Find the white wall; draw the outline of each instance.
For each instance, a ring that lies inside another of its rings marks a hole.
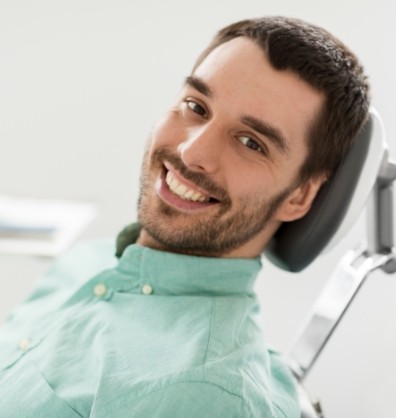
[[[144,141],[155,119],[172,101],[198,53],[218,28],[235,20],[267,14],[283,14],[302,18],[325,27],[339,36],[360,56],[370,76],[373,87],[373,102],[383,116],[392,153],[396,156],[396,126],[393,121],[396,104],[396,84],[394,80],[396,27],[393,23],[396,7],[388,0],[336,0],[324,3],[311,0],[266,2],[257,0],[233,1],[228,0],[191,2],[180,0],[134,2],[118,0],[75,1],[35,1],[1,0],[0,9],[0,193],[25,196],[57,197],[93,201],[98,204],[100,215],[86,232],[84,238],[114,236],[121,227],[135,218],[140,162]],[[377,273],[368,281],[307,381],[308,388],[320,397],[329,418],[394,418],[393,405],[396,340],[396,308],[393,299],[396,294],[396,279]],[[260,278],[259,290],[269,340],[283,350],[290,344],[297,328],[335,264],[345,249],[359,241],[363,233],[361,220],[346,239],[330,254],[317,261],[301,275],[287,275],[268,265]],[[47,260],[0,256],[0,263],[0,316],[27,293],[34,277],[46,267]]]

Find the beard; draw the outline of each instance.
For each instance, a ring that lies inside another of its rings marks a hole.
[[[164,148],[160,148],[154,151],[151,157],[147,148],[143,161],[140,182],[140,192],[138,204],[138,220],[147,233],[165,250],[192,255],[215,257],[222,256],[246,243],[253,238],[265,228],[271,220],[276,210],[296,186],[289,187],[281,191],[270,199],[257,193],[248,197],[242,197],[236,202],[232,201],[227,191],[212,180],[208,175],[190,170],[177,155]],[[209,213],[183,213],[163,202],[157,195],[154,189],[154,184],[159,172],[164,169],[163,161],[167,161],[186,179],[199,186],[219,200],[214,204],[217,208],[209,208]]]

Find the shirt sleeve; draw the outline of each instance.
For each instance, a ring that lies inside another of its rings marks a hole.
[[[202,418],[206,417],[215,418],[243,418],[252,416],[248,411],[244,402],[240,396],[233,394],[214,384],[206,382],[178,382],[153,391],[148,394],[136,399],[119,399],[106,405],[106,407],[96,411],[92,411],[90,418],[102,418],[110,416],[113,418],[171,418]],[[266,415],[265,414],[261,417],[272,417],[272,414]]]

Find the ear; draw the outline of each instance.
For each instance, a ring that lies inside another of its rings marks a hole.
[[[312,177],[292,191],[279,207],[274,218],[281,222],[288,222],[296,220],[303,217],[310,209],[315,198],[321,186],[327,179],[327,175],[321,175],[316,177]]]

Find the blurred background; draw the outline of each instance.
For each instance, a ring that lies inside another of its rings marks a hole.
[[[383,117],[391,154],[396,157],[396,83],[394,77],[396,58],[394,53],[396,4],[386,0],[335,0],[329,2],[281,0],[273,1],[246,0],[242,2],[229,0],[191,2],[179,0],[155,1],[97,0],[93,1],[1,0],[0,9],[0,194],[24,197],[56,198],[96,204],[99,214],[78,239],[113,238],[124,225],[135,220],[140,162],[145,141],[154,122],[176,97],[184,77],[188,74],[197,55],[220,27],[243,18],[280,14],[301,18],[324,27],[338,36],[359,55],[371,79],[373,103]],[[366,283],[306,381],[309,391],[319,397],[328,418],[390,418],[395,416],[393,401],[396,390],[394,379],[396,372],[396,277],[375,273]],[[281,272],[266,262],[257,289],[263,305],[262,314],[268,341],[281,350],[286,350],[292,343],[297,331],[339,259],[348,248],[356,247],[363,237],[365,225],[363,215],[352,230],[332,252],[319,258],[305,271],[297,275]],[[0,324],[10,309],[26,297],[35,281],[51,262],[49,258],[0,254]]]

